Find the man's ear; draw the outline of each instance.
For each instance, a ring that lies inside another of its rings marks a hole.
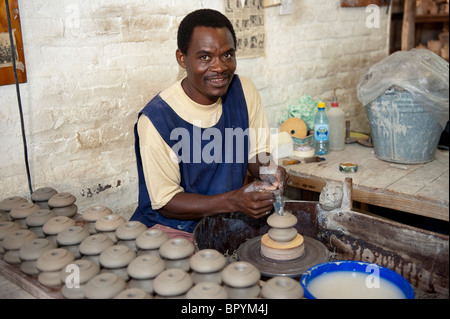
[[[182,50],[178,49],[176,51],[176,57],[177,61],[180,66],[181,67],[185,69],[186,68],[185,59],[185,55],[180,51]]]

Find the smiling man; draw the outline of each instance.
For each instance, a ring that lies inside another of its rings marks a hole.
[[[153,98],[140,113],[135,129],[135,146],[139,179],[139,199],[138,206],[131,220],[139,220],[148,226],[163,225],[175,230],[192,233],[197,223],[202,217],[231,212],[241,212],[254,218],[259,218],[269,213],[273,207],[273,190],[285,187],[288,176],[284,169],[276,165],[271,183],[258,181],[244,185],[247,172],[259,180],[260,167],[274,164],[270,160],[269,129],[259,94],[249,79],[236,75],[236,38],[232,24],[224,15],[215,10],[201,9],[188,14],[180,24],[178,32],[176,58],[179,65],[186,70],[187,76]]]

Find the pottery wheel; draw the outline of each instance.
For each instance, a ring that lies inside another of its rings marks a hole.
[[[299,277],[308,269],[315,265],[329,261],[329,252],[325,245],[319,241],[303,235],[304,239],[305,253],[299,258],[292,260],[280,261],[267,258],[261,252],[261,236],[251,239],[240,245],[237,251],[238,259],[244,261],[250,262],[258,268],[263,276],[272,277],[280,276]]]

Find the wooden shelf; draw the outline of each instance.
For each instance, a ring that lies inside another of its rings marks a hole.
[[[417,15],[415,18],[415,23],[442,23],[449,22],[449,15],[444,13],[445,14],[426,15]]]

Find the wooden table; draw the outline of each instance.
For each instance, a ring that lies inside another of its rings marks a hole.
[[[303,160],[300,164],[283,166],[290,175],[289,186],[316,192],[321,192],[327,181],[334,181],[343,182],[346,177],[352,177],[353,181],[352,200],[368,204],[429,217],[449,222],[449,152],[437,150],[435,159],[429,163],[410,165],[392,163],[377,159],[374,154],[374,149],[357,144],[346,144],[344,151],[331,151],[329,155],[323,156],[326,160],[320,163],[305,163]],[[340,162],[353,162],[358,164],[358,169],[356,173],[344,173],[339,170]],[[286,159],[280,159],[280,164]],[[294,157],[290,159],[298,159]]]

